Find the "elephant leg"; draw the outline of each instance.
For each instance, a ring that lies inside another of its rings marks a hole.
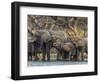
[[[45,61],[46,50],[43,50],[43,55],[42,60]]]
[[[69,61],[71,58],[71,52],[65,52],[64,55],[64,59]]]
[[[84,52],[82,50],[81,56],[83,62],[84,60]]]
[[[46,45],[46,51],[47,57],[47,61],[50,61],[50,52],[51,46],[50,42],[47,42]]]
[[[50,61],[50,51],[48,51],[47,54],[47,61]]]
[[[68,59],[70,62],[71,58],[72,52],[70,52],[72,51],[68,52]]]
[[[42,61],[45,61],[46,51],[46,44],[44,42],[42,46],[42,50],[43,56],[42,57]]]
[[[69,56],[69,52],[64,52],[64,57],[63,55],[64,60],[68,60]]]
[[[39,57],[37,56],[38,52],[39,51],[35,50],[32,55],[32,60],[36,60],[34,61],[39,60]]]
[[[80,52],[77,48],[76,51],[76,52],[73,59],[75,60],[73,61],[79,61],[80,59]]]
[[[29,49],[28,47],[28,60],[31,61],[32,61],[32,57],[33,51],[32,52],[33,48],[33,44],[32,43],[28,44]]]
[[[63,59],[65,60],[67,56],[66,57],[67,53],[65,52],[64,51]]]
[[[57,51],[57,60],[60,60],[60,53],[61,52]]]
[[[34,44],[31,44],[31,49],[32,61],[35,60],[36,54],[37,54],[36,51],[37,53],[36,43],[32,43]]]
[[[71,53],[70,60],[73,61],[74,59],[75,54],[76,56],[76,50],[72,50]]]

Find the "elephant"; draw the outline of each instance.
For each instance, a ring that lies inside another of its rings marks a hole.
[[[76,54],[76,49],[75,45],[71,42],[67,42],[63,44],[62,47],[64,54],[64,58],[66,59],[67,57],[67,60],[73,60],[73,58]]]
[[[33,55],[36,59],[37,57],[37,55],[40,51],[42,54],[42,60],[45,61],[46,59],[46,55],[47,57],[48,62],[50,59],[50,52],[51,48],[56,48],[57,50],[57,59],[58,61],[60,57],[58,56],[60,56],[59,53],[62,53],[62,49],[61,51],[59,46],[58,48],[52,45],[55,43],[56,39],[60,37],[61,41],[64,42],[68,39],[64,36],[64,32],[60,31],[62,32],[53,31],[49,30],[34,30],[32,31],[33,33],[33,39],[32,37],[33,43]]]
[[[67,41],[67,37],[64,32],[65,31],[51,31],[50,29],[49,33],[51,34],[53,46],[51,46],[57,50],[57,60],[61,60],[62,57],[63,59],[63,55],[61,54],[63,54],[61,46],[61,44]]]
[[[34,60],[39,60],[39,56],[38,58],[37,53],[39,50],[39,44],[34,41],[35,42],[28,42],[28,60],[31,61],[33,60],[34,57]]]
[[[78,60],[80,60],[84,61],[85,55],[84,54],[85,52],[87,56],[88,52],[88,43],[87,38],[83,38],[79,40],[74,42],[76,47],[77,52],[76,55]]]
[[[50,50],[52,46],[52,41],[50,33],[46,30],[36,30],[34,33],[34,37],[33,35],[34,40],[34,44],[35,50],[34,49],[35,55],[36,56],[38,52],[39,49],[43,54],[42,59],[44,62],[46,59],[46,55],[47,57],[48,62],[50,59]],[[38,43],[38,48],[37,46]]]
[[[56,40],[54,39],[59,39],[63,42],[66,42],[68,37],[67,36],[65,32],[63,31],[53,31],[49,30],[49,32],[54,42]]]
[[[67,42],[62,42],[62,40],[58,39],[54,42],[56,43],[53,43],[53,45],[57,50],[57,60],[60,60],[61,56],[63,60],[72,60],[72,56],[76,55],[75,54],[76,47],[75,46],[72,42],[66,41]]]
[[[32,46],[32,42],[28,42],[28,61],[32,61],[32,52],[33,54],[32,49],[33,51]]]

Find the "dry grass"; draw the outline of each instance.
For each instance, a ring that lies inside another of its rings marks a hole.
[[[71,28],[69,29],[68,30],[67,28],[66,33],[68,37],[69,38],[73,41],[77,41],[83,38],[87,37],[87,31],[83,30],[80,28]]]

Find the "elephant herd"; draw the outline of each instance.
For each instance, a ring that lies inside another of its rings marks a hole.
[[[56,49],[56,60],[63,60],[76,61],[74,60],[78,61],[80,60],[85,61],[83,60],[87,59],[88,50],[86,49],[88,49],[87,46],[88,45],[87,42],[87,38],[83,38],[77,41],[73,41],[69,39],[63,31],[59,31],[58,33],[58,31],[42,30],[34,30],[33,32],[32,30],[33,36],[32,35],[33,39],[29,41],[28,42],[28,60],[32,60],[30,61],[35,60],[50,61],[50,58],[52,53],[50,53],[51,49],[54,48]],[[42,58],[40,59],[37,54],[41,54],[40,53],[42,54]]]

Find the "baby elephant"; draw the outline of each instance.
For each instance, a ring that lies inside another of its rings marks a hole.
[[[62,60],[71,60],[72,58],[73,55],[74,57],[75,53],[75,47],[73,43],[71,42],[66,42],[64,43],[59,40],[57,40],[53,45],[57,50],[57,60],[60,60],[62,56]]]
[[[73,43],[71,42],[67,42],[62,45],[62,50],[64,54],[64,59],[67,60],[72,60],[75,55],[76,49]]]

